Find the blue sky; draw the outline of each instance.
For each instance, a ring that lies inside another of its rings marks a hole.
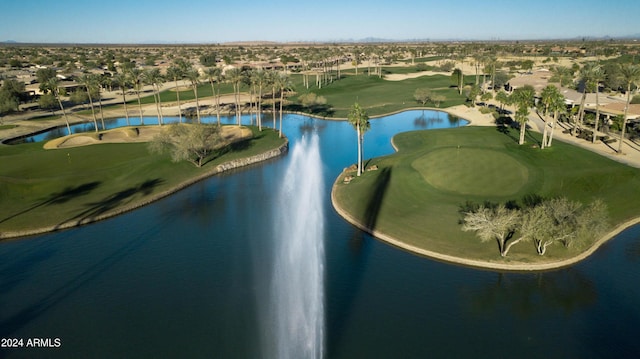
[[[215,43],[237,41],[334,41],[374,37],[394,40],[415,39],[444,39],[511,40],[638,35],[640,31],[640,1],[636,0],[536,0],[458,0],[454,2],[426,0],[421,1],[397,0],[328,0],[322,1],[238,0],[114,0],[108,1],[80,0],[33,0],[27,1],[4,1],[0,8],[0,41],[13,40],[21,42],[70,43]]]

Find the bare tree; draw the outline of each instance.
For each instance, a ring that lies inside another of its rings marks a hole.
[[[481,206],[476,210],[466,212],[463,221],[462,231],[475,231],[482,242],[486,242],[492,240],[496,240],[498,244],[498,248],[501,256],[505,257],[505,244],[513,235],[520,220],[520,214],[518,211],[506,208],[507,207],[501,204],[494,207]]]
[[[176,124],[172,124],[154,138],[149,144],[149,148],[152,153],[161,153],[169,151],[174,162],[185,160],[189,161],[197,167],[201,167],[205,162],[206,157],[221,145],[220,126],[211,124],[193,124],[189,125],[185,124],[180,125]]]

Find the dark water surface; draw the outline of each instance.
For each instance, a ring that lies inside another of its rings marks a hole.
[[[0,338],[36,338],[60,338],[60,348],[18,349],[0,348],[0,357],[160,357],[261,358],[265,309],[274,240],[271,229],[276,218],[277,193],[290,157],[285,157],[209,179],[134,212],[80,228],[20,240],[0,242]],[[640,225],[625,231],[585,261],[567,269],[534,274],[501,273],[476,270],[443,263],[413,255],[380,242],[347,224],[335,213],[330,203],[330,188],[338,173],[356,160],[355,132],[348,123],[317,120],[288,114],[283,125],[293,148],[305,132],[319,132],[325,184],[326,322],[325,358],[425,358],[482,357],[623,358],[640,357]],[[390,137],[397,132],[416,129],[458,126],[458,121],[443,113],[412,111],[372,121],[371,129],[365,136],[365,158],[391,153]]]

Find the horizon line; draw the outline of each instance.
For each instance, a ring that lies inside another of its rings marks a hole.
[[[289,44],[333,44],[383,43],[427,43],[450,42],[529,42],[552,41],[590,41],[619,40],[636,41],[640,40],[640,34],[635,35],[615,36],[584,36],[562,37],[554,38],[550,37],[544,38],[498,38],[482,39],[466,38],[447,38],[435,39],[427,38],[405,39],[393,39],[370,37],[359,39],[293,40],[284,41],[268,40],[236,40],[220,42],[194,41],[153,41],[131,42],[75,42],[71,41],[49,42],[27,42],[11,40],[0,41],[0,45],[126,45],[130,46],[143,45],[223,45],[246,44],[280,44],[284,45]]]

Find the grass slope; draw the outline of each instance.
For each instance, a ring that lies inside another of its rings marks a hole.
[[[349,110],[355,102],[359,102],[367,111],[370,116],[385,114],[421,105],[414,98],[414,93],[417,88],[429,88],[436,94],[442,94],[448,99],[439,106],[448,107],[464,103],[466,98],[458,93],[457,89],[452,86],[450,77],[441,75],[427,76],[399,81],[388,81],[375,76],[368,76],[364,75],[352,76],[347,75],[340,80],[332,83],[320,89],[312,88],[308,90],[300,85],[296,87],[299,95],[309,92],[313,92],[326,98],[327,104],[331,111],[320,114],[332,117],[346,118]],[[296,103],[297,95],[290,99]]]
[[[276,131],[267,130],[259,133],[254,127],[254,137],[250,140],[234,144],[234,149],[210,160],[202,169],[185,162],[173,163],[168,154],[162,155],[152,154],[148,151],[146,143],[120,144],[105,144],[54,150],[44,150],[41,143],[37,143],[0,147],[0,231],[21,231],[36,227],[54,226],[69,221],[87,221],[108,211],[138,202],[142,202],[197,176],[221,163],[265,152],[281,145],[286,140],[278,138]]]
[[[502,134],[494,128],[467,127],[455,129],[410,132],[397,135],[393,140],[400,152],[389,156],[373,159],[368,165],[378,165],[380,170],[367,172],[349,184],[338,183],[334,189],[334,195],[339,206],[370,228],[392,236],[408,244],[429,250],[462,258],[498,262],[539,263],[569,258],[583,251],[592,244],[578,241],[569,249],[554,244],[544,257],[537,256],[531,243],[521,243],[514,246],[506,259],[500,259],[496,243],[481,243],[474,233],[461,231],[459,209],[466,201],[481,202],[487,201],[503,203],[512,200],[520,202],[527,194],[537,194],[546,197],[563,196],[586,203],[598,198],[608,204],[611,227],[640,215],[640,203],[631,199],[640,198],[640,170],[628,167],[588,151],[557,141],[552,147],[544,150],[527,145],[519,146],[514,140],[516,133]]]

